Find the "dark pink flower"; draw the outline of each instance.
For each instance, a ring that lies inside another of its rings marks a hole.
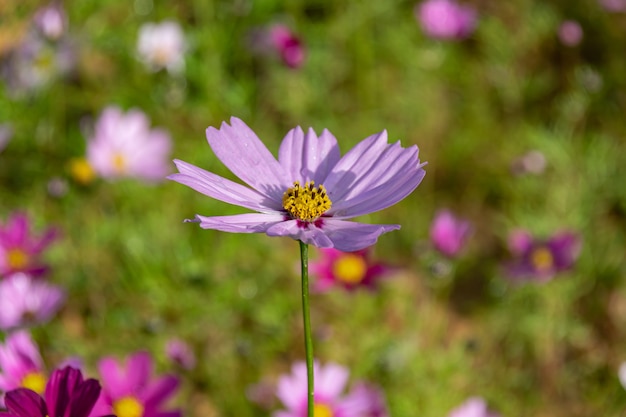
[[[9,218],[4,226],[0,225],[0,277],[6,277],[17,272],[25,272],[35,276],[41,275],[45,272],[47,268],[39,262],[39,256],[52,242],[56,238],[57,234],[56,230],[52,229],[48,229],[40,236],[32,235],[30,222],[27,216],[23,213],[18,212],[14,214]]]
[[[37,346],[35,344],[27,331],[18,331],[9,334],[4,343],[0,345],[0,391],[7,392],[19,388],[27,388],[41,394],[44,392],[45,386],[47,379],[44,370],[43,362]],[[0,406],[4,406],[4,394],[0,400]]]
[[[31,390],[24,388],[9,391],[6,395],[6,406],[9,412],[0,414],[5,417],[87,417],[92,410],[101,389],[100,384],[94,379],[84,380],[80,370],[69,367],[54,371],[47,383],[43,397]]]
[[[462,39],[467,37],[474,31],[476,24],[476,12],[469,7],[460,5],[452,0],[427,0],[422,3],[417,5],[415,9],[416,17],[420,24],[425,34],[430,37],[438,39]]]
[[[509,237],[509,250],[517,258],[506,267],[511,278],[517,280],[526,280],[543,282],[551,280],[557,273],[571,269],[580,253],[581,247],[581,241],[578,235],[571,232],[560,232],[548,239],[535,239],[526,230],[515,230]]]
[[[176,377],[169,375],[153,379],[152,370],[153,366],[151,356],[145,352],[139,352],[130,356],[125,365],[119,363],[116,359],[109,357],[103,358],[98,365],[103,387],[102,391],[89,417],[94,417],[105,414],[114,414],[118,417],[181,417],[180,410],[165,411],[163,408],[168,399],[173,395],[178,387],[179,382]]]
[[[343,252],[333,248],[323,248],[318,251],[320,255],[318,259],[310,262],[310,270],[311,274],[315,279],[313,286],[314,290],[321,292],[327,291],[333,287],[338,286],[350,290],[362,287],[373,289],[376,287],[378,281],[382,278],[389,272],[390,268],[380,263],[371,262],[370,248],[365,249],[354,252]]]
[[[442,210],[437,213],[430,229],[430,239],[435,248],[444,255],[452,258],[457,256],[463,249],[472,230],[471,225],[468,221],[461,219],[455,217],[450,211]]]
[[[610,12],[619,12],[626,11],[626,0],[599,0],[600,5],[606,10]]]
[[[291,68],[299,68],[303,64],[305,57],[305,52],[301,40],[286,26],[277,24],[270,27],[268,31],[270,43],[278,53],[285,65]]]

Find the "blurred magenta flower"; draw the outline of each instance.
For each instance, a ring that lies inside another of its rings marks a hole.
[[[436,214],[430,229],[430,239],[435,248],[444,255],[452,258],[458,256],[465,246],[468,239],[472,231],[471,222],[455,217],[449,210],[441,210]]]
[[[87,417],[91,411],[101,390],[100,384],[94,379],[84,380],[80,370],[68,367],[53,372],[46,386],[43,396],[29,389],[19,388],[6,393],[6,406],[9,412],[1,414],[6,417]]]
[[[619,12],[626,11],[626,0],[598,0],[601,6],[606,10],[610,12]]]
[[[310,272],[315,278],[313,289],[320,292],[327,291],[335,286],[343,287],[348,290],[352,290],[362,287],[371,289],[375,289],[379,280],[384,277],[389,272],[390,268],[381,263],[376,263],[371,261],[371,252],[369,248],[354,252],[344,252],[331,248],[323,248],[318,251],[320,255],[318,259],[309,263]]]
[[[475,10],[467,6],[460,5],[453,0],[427,0],[415,6],[415,11],[416,17],[426,35],[436,39],[462,39],[467,37],[474,31],[477,19]]]
[[[114,414],[118,417],[177,417],[181,416],[180,410],[166,411],[162,409],[167,401],[177,390],[179,382],[176,377],[169,375],[153,379],[152,374],[153,363],[149,354],[145,352],[137,352],[129,357],[125,365],[120,364],[117,360],[111,357],[106,357],[99,361],[98,367],[103,387],[97,402],[89,417],[95,417],[107,414]]]
[[[160,23],[145,23],[140,29],[138,37],[137,48],[140,60],[144,62],[151,70],[156,71],[162,69],[166,69],[171,73],[175,74],[180,73],[184,70],[185,63],[184,56],[186,49],[186,42],[184,34],[179,24],[174,21],[164,21]]]
[[[560,40],[564,45],[572,47],[577,46],[581,41],[583,37],[583,31],[579,23],[575,21],[571,20],[565,20],[560,26],[558,30],[558,36]]]
[[[344,394],[350,373],[346,368],[336,364],[330,363],[325,366],[321,366],[316,361],[314,365],[315,389],[315,401],[314,410],[315,416],[324,417],[387,417],[386,409],[382,395],[376,388],[361,384],[348,394]],[[307,417],[307,376],[305,362],[293,364],[291,374],[282,376],[278,382],[276,394],[286,409],[274,413],[273,417]]]
[[[189,345],[184,341],[177,338],[173,338],[167,341],[166,348],[165,348],[167,357],[173,362],[182,368],[188,370],[190,370],[194,368],[196,364],[196,358],[194,353]]]
[[[43,323],[49,321],[62,305],[65,299],[65,292],[60,288],[45,281],[20,272],[12,275],[0,281],[0,330],[6,330]]]
[[[55,2],[39,9],[36,13],[33,20],[36,29],[46,38],[54,41],[59,39],[66,32],[68,24],[67,16],[60,3]]]
[[[38,348],[27,331],[16,331],[8,335],[3,344],[0,344],[0,390],[4,393],[19,388],[27,388],[39,394],[43,394],[47,379],[44,370],[43,361],[39,352]],[[0,407],[4,407],[4,394],[0,399]]]
[[[375,225],[346,221],[351,218],[381,210],[401,201],[418,186],[425,174],[419,160],[417,146],[402,148],[399,143],[388,144],[386,131],[367,137],[341,158],[336,138],[327,129],[319,136],[311,129],[305,134],[299,126],[289,131],[280,145],[278,161],[268,150],[249,127],[240,119],[233,117],[230,126],[224,122],[219,130],[209,126],[206,133],[209,144],[217,156],[230,170],[250,187],[244,186],[180,160],[174,160],[179,172],[168,177],[210,197],[259,212],[229,216],[208,217],[197,215],[194,220],[203,228],[239,233],[265,233],[270,236],[286,236],[322,248],[334,248],[346,252],[357,251],[374,244],[382,233],[399,229],[400,225]]]
[[[571,269],[580,253],[581,247],[581,240],[577,234],[570,232],[559,232],[547,240],[535,239],[525,230],[516,230],[509,235],[509,249],[516,259],[508,265],[507,270],[512,279],[523,280],[532,280],[542,282],[549,281],[558,273]]]
[[[275,24],[268,29],[269,40],[270,40],[272,46],[277,52],[285,65],[291,68],[298,68],[302,66],[305,58],[305,51],[301,39],[294,34],[287,26],[279,24]]]
[[[0,225],[0,277],[6,277],[17,272],[25,272],[37,276],[41,275],[46,272],[47,267],[39,263],[39,258],[41,254],[52,242],[57,236],[57,231],[51,228],[47,229],[41,236],[35,236],[31,231],[31,224],[26,214],[21,212],[14,212],[4,225]]]
[[[448,417],[499,417],[499,415],[490,411],[485,400],[479,397],[471,397],[461,405],[453,410],[448,414]]]
[[[150,181],[158,181],[163,179],[170,171],[168,158],[171,150],[171,140],[168,133],[160,129],[150,129],[150,123],[146,115],[138,109],[132,109],[125,113],[117,107],[111,106],[104,109],[95,126],[95,130],[87,145],[87,160],[97,174],[105,179],[114,179],[129,177]]]

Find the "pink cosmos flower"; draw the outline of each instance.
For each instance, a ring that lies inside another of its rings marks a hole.
[[[499,415],[495,413],[489,411],[487,404],[483,398],[477,397],[471,397],[465,402],[460,406],[456,408],[449,413],[448,417],[499,417]]]
[[[94,379],[83,380],[82,371],[69,367],[54,371],[46,385],[43,397],[30,389],[20,388],[6,393],[6,405],[8,409],[8,413],[1,413],[5,417],[87,417],[92,409],[101,389],[100,384]]]
[[[547,239],[534,239],[526,230],[515,230],[509,237],[509,249],[516,259],[507,266],[508,273],[513,280],[532,280],[540,282],[546,282],[553,278],[557,273],[571,269],[580,253],[581,247],[581,240],[578,235],[571,232],[560,232]]]
[[[382,233],[399,229],[400,225],[375,225],[346,221],[351,218],[381,210],[401,201],[418,186],[425,174],[419,159],[417,146],[402,148],[399,143],[388,144],[386,131],[367,137],[341,158],[336,138],[327,129],[319,136],[311,129],[305,134],[300,127],[291,130],[280,144],[278,161],[244,122],[233,117],[230,125],[223,123],[220,129],[209,127],[206,133],[209,144],[218,158],[249,187],[244,186],[179,160],[174,160],[179,172],[168,177],[210,197],[256,211],[257,213],[212,217],[196,215],[195,220],[186,220],[199,223],[202,228],[241,233],[264,233],[270,236],[287,236],[321,248],[334,248],[346,252],[357,251],[374,244]]]
[[[56,3],[53,3],[38,10],[34,17],[34,22],[35,26],[42,35],[51,40],[57,40],[66,32],[68,24],[67,16],[60,4]]]
[[[25,331],[17,331],[8,335],[4,343],[0,345],[0,390],[4,393],[19,388],[27,388],[39,394],[44,392],[46,381],[46,376],[44,370],[43,361],[40,355],[38,348],[33,341],[29,333]],[[4,394],[0,399],[0,407],[4,407]]]
[[[175,393],[179,383],[176,377],[168,375],[152,380],[152,360],[149,354],[145,352],[139,352],[130,356],[125,365],[120,364],[116,359],[109,357],[104,358],[99,362],[98,367],[103,387],[102,391],[89,417],[94,417],[106,414],[114,414],[118,417],[181,417],[181,410],[164,411],[163,408],[168,399]]]
[[[619,12],[626,11],[626,0],[599,0],[600,5],[606,10],[610,12]]]
[[[339,286],[348,290],[352,290],[362,287],[371,289],[375,289],[378,281],[386,276],[390,269],[383,264],[372,262],[369,248],[354,252],[342,252],[333,248],[319,249],[320,256],[318,260],[311,261],[309,265],[311,275],[315,277],[313,287],[315,291],[323,292],[328,290],[335,286]]]
[[[103,111],[95,126],[95,131],[88,144],[87,157],[89,163],[97,174],[104,178],[113,179],[129,177],[152,181],[162,180],[170,170],[168,160],[171,148],[171,141],[169,136],[165,131],[158,129],[150,129],[150,124],[146,115],[141,111],[133,109],[124,114],[118,107],[110,106]]]
[[[425,34],[430,37],[437,39],[462,39],[467,37],[474,31],[476,24],[476,12],[469,7],[460,5],[452,0],[427,0],[422,3],[417,5],[415,9],[416,18],[420,23]]]
[[[301,39],[294,34],[287,26],[277,24],[269,27],[269,39],[272,46],[278,53],[285,65],[291,68],[298,68],[302,66],[305,58],[305,51]]]
[[[457,256],[463,249],[472,230],[470,222],[457,218],[449,210],[442,210],[436,214],[430,229],[430,238],[432,243],[437,250],[446,256],[453,258]]]
[[[57,236],[56,230],[52,229],[48,229],[40,236],[35,236],[31,231],[31,224],[25,213],[17,212],[9,218],[4,226],[0,225],[0,277],[6,277],[17,272],[25,272],[37,276],[41,275],[46,272],[47,267],[39,263],[39,256],[50,244]]]
[[[148,23],[143,25],[140,29],[137,46],[138,53],[140,58],[151,70],[156,71],[162,69],[166,69],[171,73],[180,73],[184,68],[184,56],[186,49],[186,43],[184,34],[179,24],[174,21],[166,21],[159,23]]]
[[[65,294],[63,290],[42,280],[23,273],[17,273],[0,281],[0,329],[7,330],[32,325],[49,321],[62,305],[65,299]]]
[[[374,390],[367,386],[360,386],[347,395],[343,395],[348,381],[349,372],[345,367],[331,363],[321,367],[316,361],[314,367],[314,377],[316,382],[314,411],[317,416],[347,417],[386,416],[386,411],[382,414],[377,414],[381,409],[386,410],[384,404],[379,403],[384,400],[378,391]],[[307,417],[307,381],[306,364],[302,362],[293,365],[291,374],[282,376],[279,380],[276,394],[286,409],[274,413],[273,417]]]
[[[558,35],[560,40],[564,45],[572,47],[577,46],[581,41],[583,37],[583,31],[579,23],[575,21],[571,20],[565,20],[560,26],[558,30]]]
[[[184,369],[189,370],[193,369],[196,364],[196,358],[193,351],[189,345],[182,340],[177,338],[173,338],[168,341],[166,345],[166,355],[171,361],[179,366]]]

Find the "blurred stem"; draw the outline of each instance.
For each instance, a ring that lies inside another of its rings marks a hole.
[[[300,247],[301,259],[302,293],[302,303],[304,327],[306,364],[307,368],[307,417],[314,417],[314,382],[313,359],[313,349],[311,329],[310,319],[309,296],[308,269],[308,245],[299,240]]]

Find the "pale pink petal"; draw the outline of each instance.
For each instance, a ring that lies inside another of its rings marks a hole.
[[[363,249],[376,243],[378,238],[381,234],[400,229],[400,225],[365,224],[356,222],[339,220],[329,218],[324,220],[323,230],[332,242],[334,248],[344,252],[352,252]]]
[[[189,222],[197,222],[203,228],[238,233],[262,233],[272,226],[276,224],[284,221],[284,214],[247,213],[238,215],[208,217],[197,215],[194,220],[189,220]]]
[[[291,181],[299,181],[303,185],[308,181],[313,180],[317,184],[322,184],[330,171],[340,158],[340,153],[336,139],[326,128],[318,138],[316,134],[311,127],[305,135],[300,127],[296,127],[288,132],[280,145],[279,154],[279,162],[285,169],[288,174]]]
[[[331,240],[323,230],[312,223],[305,227],[301,226],[297,220],[291,220],[278,223],[265,230],[269,236],[287,236],[292,238],[317,247],[324,248],[332,247],[333,244]]]

